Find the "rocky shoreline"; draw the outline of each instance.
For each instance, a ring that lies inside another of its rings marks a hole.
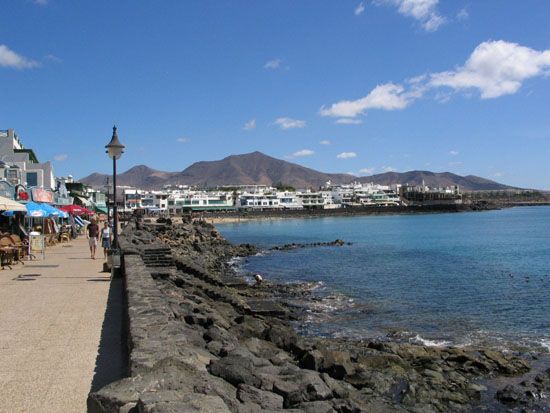
[[[370,412],[545,411],[549,409],[550,371],[534,354],[507,354],[487,348],[430,347],[388,340],[360,341],[299,336],[291,326],[304,315],[295,297],[308,300],[309,288],[263,282],[252,286],[237,276],[227,263],[235,256],[244,257],[258,252],[253,245],[232,245],[223,239],[213,225],[184,218],[182,224],[174,225],[168,220],[148,224],[137,221],[130,222],[121,237],[128,308],[128,328],[130,363],[129,377],[109,385],[88,397],[88,412],[315,412]]]

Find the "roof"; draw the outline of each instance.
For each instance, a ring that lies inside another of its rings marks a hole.
[[[27,153],[29,156],[30,161],[34,163],[39,163],[38,159],[32,149],[14,149],[14,153]]]

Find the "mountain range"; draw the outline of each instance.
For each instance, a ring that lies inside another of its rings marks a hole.
[[[259,152],[229,156],[221,160],[196,162],[181,172],[166,172],[155,170],[144,165],[135,166],[123,173],[117,174],[117,184],[130,186],[148,190],[159,189],[165,185],[185,185],[205,187],[236,185],[272,185],[281,184],[288,185],[298,188],[317,188],[329,181],[335,184],[346,184],[354,181],[366,183],[371,182],[382,185],[397,184],[405,184],[418,185],[423,182],[427,185],[437,187],[444,187],[452,185],[458,185],[464,190],[495,190],[508,189],[512,187],[487,179],[472,175],[462,176],[448,172],[438,173],[428,171],[390,172],[368,176],[358,177],[348,174],[323,173],[294,163],[274,158]],[[83,183],[96,188],[103,187],[110,175],[93,173],[79,180]]]

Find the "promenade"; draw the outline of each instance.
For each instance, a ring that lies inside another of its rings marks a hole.
[[[96,260],[90,260],[86,237],[81,237],[68,244],[61,244],[47,249],[45,261],[40,258],[0,271],[0,412],[86,412],[86,399],[89,392],[121,377],[124,373],[121,336],[122,326],[121,281],[116,279],[111,284],[110,273],[102,273],[103,255],[102,249],[96,256]]]

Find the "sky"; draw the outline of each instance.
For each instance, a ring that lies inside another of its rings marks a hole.
[[[550,189],[550,2],[546,0],[367,0],[363,1],[293,0],[186,0],[144,1],[0,0],[0,129],[14,128],[26,147],[34,149],[40,161],[52,160],[57,175],[83,177],[93,172],[110,173],[112,165],[104,150],[115,123],[126,150],[118,164],[120,172],[140,163],[164,171],[181,171],[196,161],[221,159],[229,155],[258,151],[325,172],[351,173],[362,176],[389,171],[427,170],[480,176],[517,186]]]

